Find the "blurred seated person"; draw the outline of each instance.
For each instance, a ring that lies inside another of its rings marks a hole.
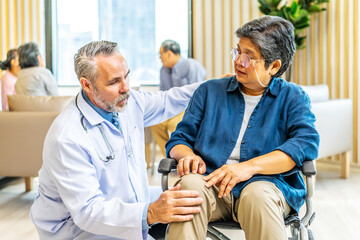
[[[196,190],[204,200],[200,213],[195,215],[191,221],[182,223],[170,223],[167,235],[169,239],[176,239],[176,236],[187,236],[182,239],[205,239],[208,222],[233,220],[239,223],[244,232],[247,240],[287,239],[284,219],[291,212],[298,212],[305,201],[306,191],[304,181],[299,171],[292,174],[286,174],[290,170],[301,167],[304,161],[316,159],[318,154],[319,136],[315,128],[315,117],[310,108],[310,99],[300,86],[280,78],[291,63],[296,50],[293,25],[288,21],[280,17],[270,16],[263,16],[244,25],[235,32],[239,40],[236,47],[231,51],[236,76],[206,81],[195,91],[182,120],[166,145],[167,154],[178,161],[177,169],[182,190]]]
[[[1,92],[2,110],[8,110],[8,105],[7,96],[10,95],[14,95],[15,93],[15,86],[20,68],[18,58],[17,49],[12,49],[8,51],[6,60],[2,61],[0,61],[0,69],[3,70],[8,70],[2,75],[1,80]]]
[[[181,57],[180,44],[173,40],[165,40],[161,45],[159,52],[161,61],[162,61],[163,65],[160,71],[160,90],[165,91],[170,89],[173,87],[179,87],[197,82],[205,81],[204,80],[206,76],[206,71],[202,65],[197,61],[191,58],[185,58]],[[184,112],[168,120],[157,125],[151,127],[151,130],[154,137],[155,141],[160,148],[163,156],[166,156],[165,149],[165,143],[170,139],[169,133],[171,134],[176,128],[177,125],[181,120],[183,116]]]
[[[19,72],[18,79],[15,85],[15,89],[17,94],[40,96],[58,95],[58,89],[56,81],[51,72],[47,69],[44,66],[43,58],[40,54],[39,46],[33,42],[22,44],[18,49],[19,61],[21,67],[21,71]]]

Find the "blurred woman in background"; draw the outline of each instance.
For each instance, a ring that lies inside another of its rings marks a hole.
[[[40,53],[39,45],[34,42],[30,42],[21,45],[18,47],[19,63],[21,67],[21,71],[19,73],[18,79],[15,85],[15,90],[17,94],[29,95],[36,96],[54,96],[59,95],[58,92],[57,82],[52,74],[49,70],[45,68],[43,59]]]
[[[1,95],[2,109],[4,110],[8,110],[8,106],[7,95],[11,95],[15,94],[15,84],[17,80],[18,74],[21,68],[20,69],[19,63],[17,49],[12,49],[8,51],[6,60],[4,61],[0,61],[0,69],[3,70],[7,70],[3,75],[1,78]]]

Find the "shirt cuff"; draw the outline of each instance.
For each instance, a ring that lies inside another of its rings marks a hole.
[[[148,229],[150,226],[148,225],[147,218],[147,214],[150,203],[146,203],[146,204],[143,211],[142,220],[142,227],[143,231],[144,229]]]

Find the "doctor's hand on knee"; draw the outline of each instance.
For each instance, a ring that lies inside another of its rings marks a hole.
[[[179,222],[188,221],[193,219],[193,214],[200,213],[200,206],[203,202],[203,199],[199,195],[197,191],[184,190],[180,190],[180,184],[177,184],[175,187],[162,193],[159,198],[159,199],[149,205],[147,219],[149,225],[156,223],[162,223]]]

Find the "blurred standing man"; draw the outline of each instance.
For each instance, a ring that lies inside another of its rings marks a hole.
[[[165,40],[161,45],[159,53],[160,53],[160,58],[163,64],[163,66],[160,71],[160,90],[165,91],[170,89],[173,87],[179,87],[193,83],[198,82],[204,81],[206,76],[206,71],[202,65],[197,61],[193,59],[189,58],[183,58],[180,53],[180,45],[176,41],[172,40]],[[151,127],[151,130],[154,137],[155,141],[161,149],[163,156],[166,156],[165,149],[165,145],[170,137],[169,132],[170,134],[175,131],[177,124],[183,119],[184,111],[178,115],[157,125]]]

